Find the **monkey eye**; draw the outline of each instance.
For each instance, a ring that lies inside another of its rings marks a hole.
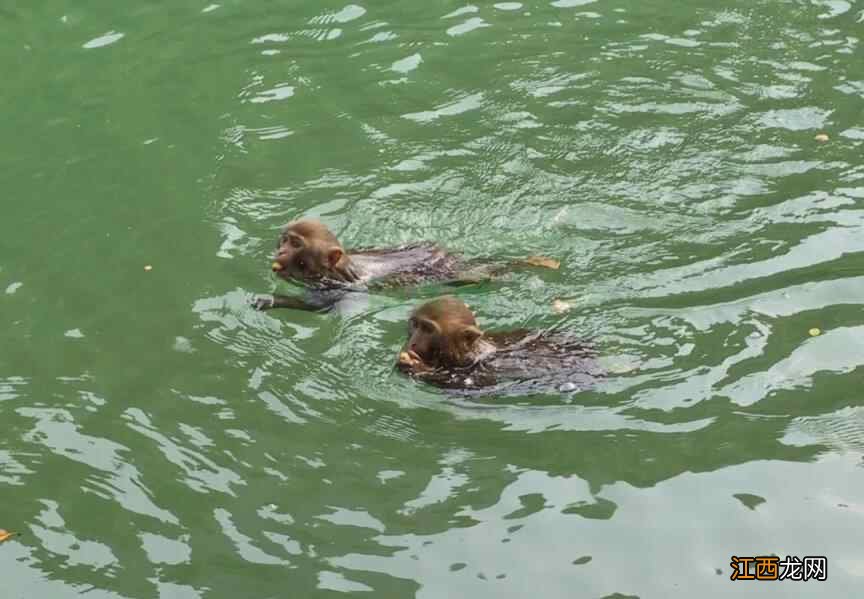
[[[295,238],[291,237],[293,238],[290,238],[290,244],[293,248],[298,249],[301,247],[301,243],[299,239]]]
[[[422,332],[430,335],[434,333],[434,330],[431,324],[427,321],[421,321],[420,326]]]

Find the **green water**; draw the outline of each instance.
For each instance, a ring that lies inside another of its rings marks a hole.
[[[774,1],[571,0],[464,4],[450,1],[330,2],[121,2],[2,3],[0,201],[0,527],[23,534],[0,545],[3,599],[373,597],[377,598],[858,597],[864,587],[864,60],[861,47],[864,9],[852,0]],[[469,257],[545,254],[562,260],[561,268],[458,291],[487,329],[560,326],[595,339],[612,376],[595,391],[459,402],[392,373],[407,314],[421,297],[373,296],[363,310],[337,315],[250,311],[249,297],[277,289],[268,260],[279,225],[303,215],[323,218],[349,247],[434,239]],[[730,582],[730,556],[827,556],[828,582]],[[565,315],[552,311],[555,299],[573,305]]]

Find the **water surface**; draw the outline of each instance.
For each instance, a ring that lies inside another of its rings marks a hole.
[[[864,81],[860,43],[864,9],[852,1],[707,2],[567,0],[463,4],[455,2],[101,2],[56,1],[0,8],[5,118],[0,128],[0,215],[0,422],[0,527],[23,533],[0,547],[0,572],[8,597],[92,598],[381,597],[726,597],[857,597],[864,581],[864,172]],[[267,267],[278,227],[301,215],[323,218],[349,247],[434,239],[470,257],[555,256],[563,267],[458,291],[487,329],[560,326],[596,340],[612,377],[593,391],[477,401],[451,399],[392,373],[410,308],[441,290],[372,297],[363,309],[340,315],[251,311],[249,297],[278,288]],[[730,582],[731,555],[826,555],[829,582]],[[573,305],[565,315],[552,310],[555,299]]]

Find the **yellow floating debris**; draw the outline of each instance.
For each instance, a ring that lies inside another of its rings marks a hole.
[[[828,142],[830,138],[829,137],[826,133],[820,133],[816,135],[814,139],[818,142],[823,143]]]
[[[145,271],[151,271],[153,267],[151,266],[153,265],[145,265],[144,268]]]
[[[0,543],[1,543],[13,537],[17,533],[6,531],[8,530],[0,529]]]
[[[809,331],[809,335],[813,337],[819,336],[821,334],[821,330],[818,328],[813,327]]]

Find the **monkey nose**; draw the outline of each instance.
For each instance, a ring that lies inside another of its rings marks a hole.
[[[279,272],[279,271],[283,270],[284,266],[279,262],[278,261],[274,261],[271,266],[273,272]]]

